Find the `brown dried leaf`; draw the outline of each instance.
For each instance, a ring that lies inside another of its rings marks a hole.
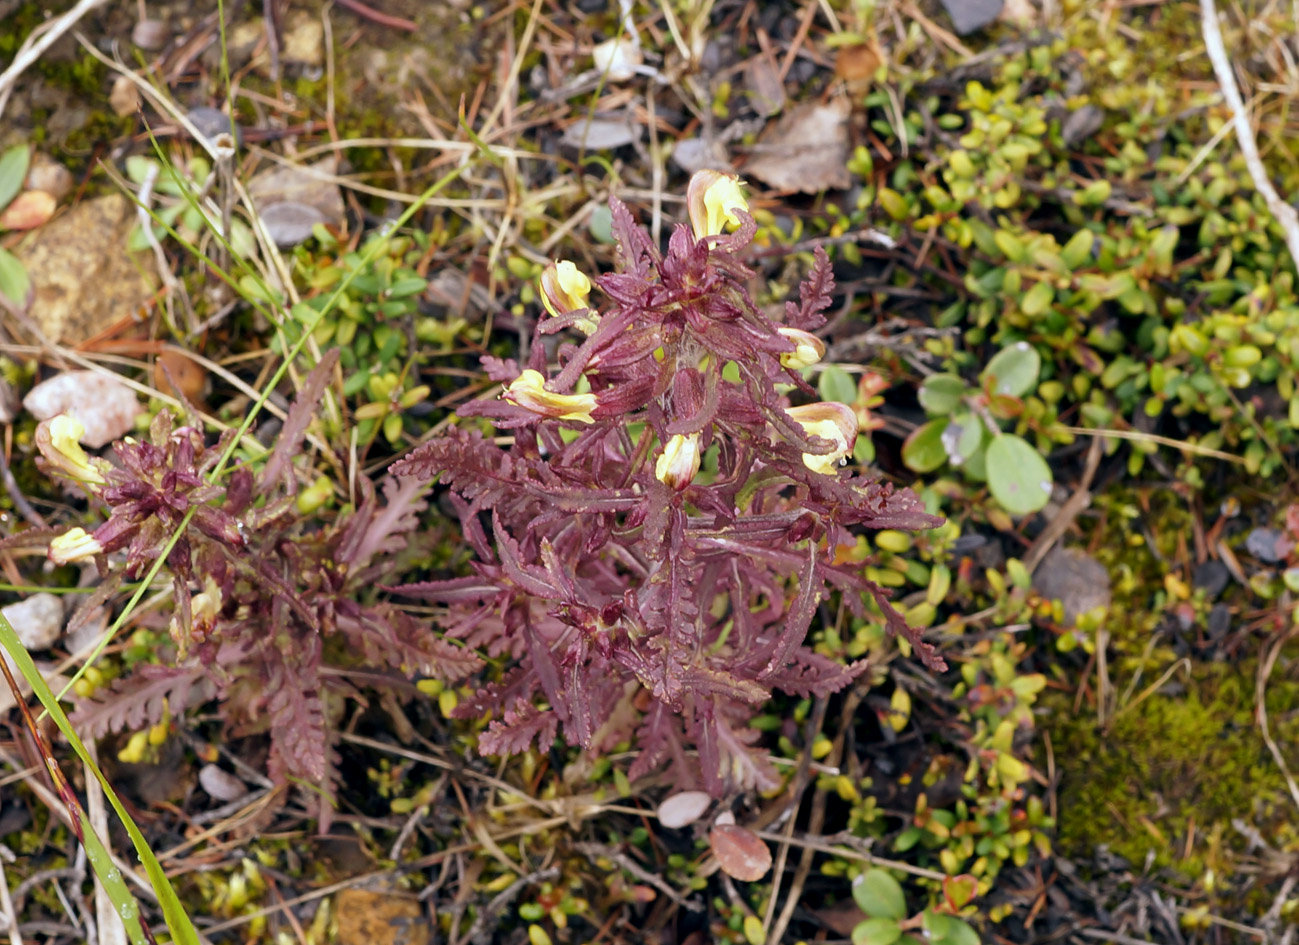
[[[778,122],[766,130],[752,152],[752,156],[743,172],[778,190],[808,193],[817,193],[827,189],[843,189],[850,186],[851,178],[846,168],[850,147],[848,122],[849,105],[845,98],[826,104],[807,102],[794,107]]]
[[[0,214],[0,229],[23,231],[34,229],[42,225],[50,219],[56,207],[56,201],[53,195],[39,190],[29,190],[18,195]]]
[[[713,827],[709,835],[710,847],[721,869],[732,878],[747,882],[754,882],[762,878],[771,868],[772,856],[765,842],[751,830],[734,824],[720,824]]]
[[[745,66],[745,73],[749,102],[756,112],[764,117],[774,115],[782,110],[786,102],[786,94],[777,65],[770,56],[758,56],[751,59]]]

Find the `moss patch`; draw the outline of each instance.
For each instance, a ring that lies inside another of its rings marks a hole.
[[[1238,818],[1269,836],[1289,814],[1284,781],[1253,720],[1253,665],[1214,664],[1198,666],[1184,694],[1156,694],[1118,716],[1104,734],[1097,729],[1094,718],[1077,717],[1065,705],[1052,706],[1052,743],[1066,773],[1061,783],[1058,847],[1064,855],[1087,857],[1098,844],[1105,844],[1138,866],[1152,850],[1157,864],[1173,866],[1195,876],[1206,867],[1221,868],[1218,858],[1239,836],[1230,823]],[[1292,744],[1299,733],[1299,723],[1290,712],[1299,696],[1299,683],[1274,676],[1265,695],[1273,733],[1280,745]]]

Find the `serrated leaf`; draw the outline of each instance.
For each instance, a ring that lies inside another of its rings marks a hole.
[[[21,144],[10,148],[0,155],[0,208],[7,206],[23,187],[29,165],[30,153],[27,144]]]
[[[876,868],[867,870],[854,880],[852,886],[853,899],[862,911],[872,918],[880,918],[903,919],[906,914],[905,896],[899,883],[885,870]]]
[[[986,474],[989,487],[994,497],[1012,515],[1026,515],[1040,510],[1050,498],[1053,479],[1051,472],[1044,459],[1023,439],[1012,434],[1002,434],[993,438],[985,452]]]
[[[947,453],[943,441],[943,435],[950,422],[947,418],[940,418],[928,422],[912,432],[903,443],[902,456],[904,464],[915,472],[924,473],[933,471],[943,465],[947,460]]]
[[[856,403],[858,392],[856,382],[844,369],[836,365],[831,364],[826,366],[819,376],[817,383],[818,392],[823,401],[843,403],[849,405]]]
[[[0,247],[0,295],[4,296],[14,308],[22,308],[26,305],[31,285],[28,275],[21,262],[9,252]]]
[[[948,414],[957,406],[968,389],[966,384],[957,374],[941,373],[928,376],[922,383],[918,391],[918,398],[925,411],[932,416],[940,416]]]
[[[1020,341],[1003,349],[991,358],[979,377],[990,394],[1020,397],[1032,390],[1038,379],[1042,360],[1034,347],[1026,342]]]

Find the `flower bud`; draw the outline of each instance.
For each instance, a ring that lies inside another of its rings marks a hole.
[[[526,369],[507,387],[503,395],[506,400],[540,416],[555,419],[574,420],[587,423],[594,423],[591,412],[598,404],[594,393],[568,394],[557,394],[544,389],[545,378],[536,370]]]
[[[51,541],[48,552],[49,559],[57,565],[83,560],[103,553],[104,549],[100,542],[80,527],[76,527],[55,538]]]
[[[551,316],[559,317],[577,310],[589,308],[590,279],[569,260],[561,260],[550,263],[543,272],[539,280],[539,292],[544,307]],[[596,323],[595,318],[582,318],[575,323],[576,327],[588,334],[594,331]]]
[[[779,354],[780,362],[784,367],[796,370],[800,370],[820,361],[826,350],[824,342],[819,338],[803,330],[787,327],[781,327],[776,330],[781,336],[795,345],[795,351]]]
[[[86,433],[80,421],[67,414],[61,414],[40,423],[35,434],[36,445],[47,461],[66,475],[87,484],[103,485],[106,481],[100,471],[93,465],[78,441]]]
[[[695,433],[688,436],[674,435],[668,440],[655,464],[655,478],[677,491],[685,490],[699,470],[701,461],[699,434]]]
[[[741,189],[738,175],[704,168],[693,175],[688,185],[686,203],[694,235],[698,239],[722,234],[726,225],[737,227],[741,222],[735,211],[748,211],[748,204]]]
[[[810,435],[823,438],[836,444],[835,450],[827,454],[802,453],[803,462],[812,471],[827,475],[834,475],[840,462],[852,451],[857,433],[857,422],[853,410],[847,405],[835,402],[821,402],[792,408],[786,412]]]

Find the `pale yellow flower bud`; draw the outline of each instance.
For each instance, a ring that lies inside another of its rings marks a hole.
[[[48,558],[57,565],[78,561],[103,553],[103,546],[82,528],[77,527],[53,539],[49,545]]]
[[[549,314],[556,317],[581,309],[590,308],[589,297],[592,285],[588,277],[578,269],[574,263],[568,260],[560,260],[551,263],[547,266],[539,280],[539,292],[544,307]],[[594,332],[599,318],[593,313],[574,322],[574,326],[588,335]]]
[[[790,408],[787,412],[808,434],[826,439],[836,444],[835,450],[827,454],[803,453],[802,458],[805,465],[812,471],[827,475],[834,475],[839,465],[853,449],[857,432],[857,422],[853,410],[847,405],[834,402],[823,402]]]
[[[749,208],[737,175],[709,169],[697,171],[688,184],[686,204],[694,235],[698,239],[722,234],[726,226],[737,227],[741,222],[735,211],[747,212]]]
[[[567,394],[557,394],[544,389],[545,379],[537,370],[526,369],[507,387],[503,395],[506,400],[543,417],[593,423],[591,413],[598,404],[594,393]]]
[[[701,461],[699,433],[687,435],[673,435],[665,445],[662,453],[656,461],[655,474],[657,479],[675,490],[680,491],[687,487],[699,470]]]
[[[799,370],[819,362],[826,352],[826,346],[821,339],[805,331],[788,327],[779,327],[777,332],[796,346],[794,351],[780,354],[780,362],[784,367]]]
[[[91,462],[79,442],[85,431],[80,421],[67,414],[60,414],[43,422],[38,426],[35,439],[42,454],[50,463],[69,476],[87,484],[100,485],[106,484],[103,475]]]

